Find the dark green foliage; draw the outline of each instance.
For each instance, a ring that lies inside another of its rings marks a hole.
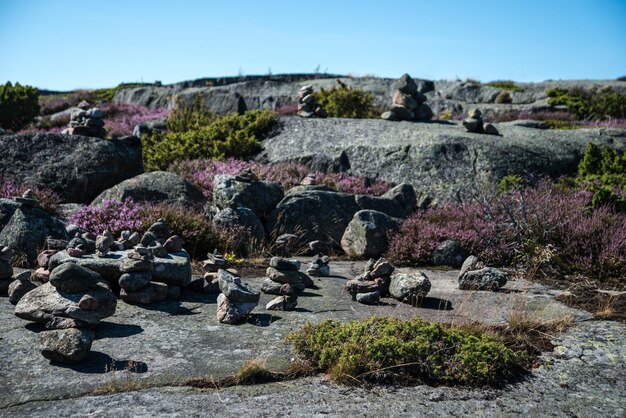
[[[506,90],[513,92],[520,92],[524,90],[522,87],[518,86],[515,82],[508,80],[499,80],[497,81],[490,82],[485,85],[489,86]]]
[[[40,109],[38,101],[38,90],[30,86],[23,86],[18,83],[14,85],[9,81],[4,85],[0,85],[0,127],[11,130],[16,131],[20,130],[33,120],[39,113]]]
[[[499,188],[501,192],[505,193],[522,188],[526,185],[526,181],[522,177],[518,175],[508,175],[503,177],[499,183]]]
[[[592,200],[592,207],[594,208],[609,203],[615,205],[618,210],[626,211],[626,153],[618,151],[607,146],[601,148],[592,143],[589,143],[586,150],[585,156],[579,165],[577,181],[582,187],[594,193]]]
[[[549,98],[548,104],[553,105],[565,105],[570,113],[574,114],[579,119],[591,119],[626,118],[626,93],[618,93],[609,88],[601,89],[594,88],[587,90],[577,87],[569,89],[556,88],[547,90],[547,94]]]
[[[373,317],[366,320],[343,323],[333,320],[327,320],[315,325],[309,323],[298,331],[289,335],[288,340],[303,357],[313,362],[322,371],[328,372],[333,379],[346,383],[403,376],[424,380],[460,384],[500,384],[516,376],[527,359],[526,353],[516,352],[508,348],[499,337],[487,334],[484,329],[477,328],[473,330],[429,322],[421,319],[401,320],[389,317]]]
[[[314,94],[318,102],[331,117],[363,119],[370,118],[378,118],[382,110],[376,108],[373,103],[374,99],[373,95],[362,90],[350,87],[341,81],[337,80],[338,86],[334,86],[329,90],[321,89],[321,91]]]
[[[265,110],[251,110],[242,115],[236,114],[230,114],[222,116],[214,116],[205,110],[201,101],[198,97],[191,108],[180,106],[174,110],[168,119],[169,132],[165,133],[156,133],[143,140],[143,159],[146,170],[164,170],[175,161],[206,158],[221,159],[232,157],[244,157],[256,153],[260,148],[260,141],[277,123],[277,119],[272,112]]]

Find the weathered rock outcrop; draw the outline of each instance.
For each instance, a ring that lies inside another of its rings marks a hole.
[[[178,175],[170,172],[158,171],[153,172],[144,173],[124,181],[103,192],[93,200],[92,205],[97,205],[101,203],[105,200],[114,200],[121,201],[127,198],[131,198],[135,201],[143,201],[162,202],[180,204],[191,206],[201,206],[206,203],[206,199],[197,187]]]
[[[376,177],[398,183],[406,182],[412,184],[418,193],[418,200],[427,195],[438,201],[453,200],[459,195],[468,195],[489,180],[497,180],[506,175],[546,174],[556,176],[574,173],[589,141],[622,149],[626,146],[626,130],[610,129],[591,129],[564,131],[526,128],[509,123],[499,123],[500,136],[469,134],[458,124],[389,122],[381,120],[329,119],[307,119],[286,117],[281,119],[283,127],[279,134],[264,141],[264,151],[256,158],[270,162],[298,161],[322,170],[343,169],[358,175]]]
[[[30,135],[13,135],[0,137],[0,177],[7,181],[51,189],[60,194],[64,200],[71,202],[88,203],[104,190],[143,172],[140,140],[133,137],[109,140],[90,137],[53,134],[32,134]]]

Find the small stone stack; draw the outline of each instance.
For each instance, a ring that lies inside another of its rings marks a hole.
[[[300,183],[300,185],[306,186],[310,186],[317,185],[317,181],[316,176],[314,173],[309,173],[304,177]]]
[[[15,314],[20,318],[44,324],[47,330],[40,333],[40,350],[43,356],[51,360],[67,363],[76,363],[84,359],[88,354],[95,336],[93,329],[102,319],[114,315],[117,304],[117,299],[99,274],[73,263],[63,263],[50,272],[50,281],[30,291],[23,296],[15,307]]]
[[[8,247],[5,246],[0,249],[0,294],[2,295],[6,294],[10,284],[12,280],[13,272],[12,262],[13,258],[13,251]]]
[[[36,198],[32,190],[30,189],[29,189],[25,191],[21,197],[19,196],[14,197],[14,200],[18,203],[25,207],[40,207],[39,202]]]
[[[106,257],[109,251],[114,244],[113,236],[111,232],[106,229],[102,234],[97,236],[95,242],[95,247],[96,253],[95,251],[96,256],[102,258]],[[114,248],[115,251],[118,248]]]
[[[259,292],[246,284],[241,282],[241,278],[235,276],[226,270],[220,269],[218,272],[218,279],[219,287],[221,292],[217,299],[217,309],[216,314],[219,322],[229,324],[235,324],[245,317],[257,306],[260,299],[260,292]]]
[[[243,170],[238,174],[235,176],[235,180],[240,182],[249,183],[260,181],[258,177],[252,170],[248,168]]]
[[[72,112],[69,124],[69,128],[62,132],[71,135],[78,135],[102,138],[105,138],[106,134],[106,130],[104,128],[105,123],[103,119],[104,114],[100,108],[93,108],[88,110],[83,109]]]
[[[328,116],[325,110],[318,104],[316,99],[314,95],[313,96],[314,90],[310,84],[299,89],[298,96],[298,108],[297,115],[306,118],[325,118]]]
[[[135,250],[127,252],[127,258],[123,260],[119,270],[123,273],[120,277],[118,282],[120,287],[120,298],[128,303],[149,304],[161,301],[168,297],[168,285],[164,283],[152,282],[153,258],[146,247],[137,246]]]
[[[160,218],[154,223],[142,237],[140,241],[140,245],[148,248],[149,254],[154,257],[167,257],[168,252],[164,245],[170,237],[170,232],[165,219]],[[180,240],[181,248],[182,250],[182,240]],[[178,236],[176,240],[181,239]]]
[[[389,295],[389,288],[391,280],[391,275],[396,268],[385,259],[381,258],[377,260],[370,259],[366,265],[364,273],[347,282],[345,288],[351,295],[353,299],[360,303],[367,304],[378,304],[381,297],[385,297]]]
[[[302,275],[307,277],[310,280],[307,276],[299,272],[300,266],[300,262],[296,260],[290,260],[279,257],[273,257],[270,261],[270,265],[266,271],[267,277],[263,283],[261,290],[266,294],[270,294],[286,296],[292,296],[304,292],[305,286]]]
[[[417,84],[408,74],[404,74],[396,83],[396,89],[393,96],[391,110],[384,112],[381,116],[382,119],[394,121],[426,121],[431,119],[433,115],[432,109],[425,103],[427,99],[425,95],[420,90]]]
[[[478,133],[494,135],[499,135],[498,131],[493,124],[489,123],[483,123],[482,114],[479,109],[473,109],[468,112],[467,116],[462,122],[467,131],[473,133]]]
[[[487,267],[475,256],[471,255],[463,263],[459,276],[459,289],[464,290],[487,290],[496,291],[503,287],[507,282],[507,275],[500,270],[492,267]]]
[[[120,233],[120,237],[118,238],[118,242],[122,245],[124,249],[131,249],[139,244],[141,240],[142,236],[138,232],[128,231],[130,230],[125,230]]]
[[[327,277],[330,275],[329,260],[329,256],[320,254],[316,254],[312,259],[309,265],[307,270],[307,274],[314,277]]]
[[[219,254],[216,249],[213,253],[207,253],[207,259],[203,263],[203,268],[205,272],[204,277],[192,281],[191,288],[196,291],[211,294],[219,294],[220,292],[218,273],[220,269],[226,270],[234,276],[238,276],[238,273],[230,269],[231,265],[230,261],[225,258],[222,254]]]

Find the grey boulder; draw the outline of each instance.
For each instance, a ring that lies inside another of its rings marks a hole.
[[[361,258],[380,257],[387,249],[389,244],[388,239],[388,234],[399,229],[401,221],[385,214],[374,210],[361,210],[355,214],[353,218],[348,225],[342,237],[341,242],[342,249],[348,256]]]
[[[260,292],[259,292],[246,284],[242,282],[240,278],[233,275],[226,270],[220,269],[218,272],[219,287],[221,292],[232,302],[241,303],[253,303],[258,304],[260,297]]]
[[[261,219],[265,219],[268,215],[284,197],[284,191],[280,185],[272,183],[257,181],[245,182],[236,180],[234,176],[220,174],[214,177],[213,190],[213,204],[220,209],[224,209],[230,207],[246,207],[250,209]]]
[[[85,359],[88,355],[95,337],[94,331],[87,329],[68,328],[64,329],[44,331],[40,332],[40,352],[47,359],[63,363],[77,363]]]
[[[389,293],[397,300],[415,305],[419,300],[427,295],[431,288],[431,283],[427,276],[422,272],[417,273],[397,273],[392,276],[389,288]]]
[[[503,287],[507,282],[507,276],[505,273],[498,269],[490,267],[486,267],[479,270],[466,271],[459,279],[459,289],[464,290],[489,290],[496,291]]]
[[[431,256],[433,265],[438,266],[447,266],[457,268],[461,266],[467,256],[467,253],[456,240],[446,240],[436,247]]]

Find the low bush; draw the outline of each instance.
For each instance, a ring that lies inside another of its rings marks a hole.
[[[500,81],[495,81],[487,83],[485,85],[506,90],[513,92],[520,92],[524,90],[523,88],[518,85],[514,82],[509,80],[498,80]]]
[[[549,89],[546,93],[549,98],[548,103],[551,105],[565,105],[570,113],[574,114],[579,119],[596,119],[603,120],[611,118],[626,119],[626,93],[619,93],[609,88],[600,89],[594,88],[588,90],[578,87],[569,89],[557,88]]]
[[[286,190],[300,184],[303,178],[309,174],[314,174],[317,184],[322,184],[341,192],[359,194],[379,195],[383,194],[391,188],[391,184],[378,179],[372,179],[349,175],[345,173],[330,173],[312,172],[305,165],[294,163],[263,164],[259,162],[228,159],[224,161],[212,160],[197,160],[177,162],[170,166],[169,170],[181,175],[199,187],[207,199],[212,200],[213,192],[213,180],[215,175],[220,174],[236,175],[246,168],[252,170],[261,180],[280,184]]]
[[[223,159],[231,157],[246,157],[260,150],[260,140],[272,129],[277,125],[277,119],[272,112],[265,110],[251,110],[242,115],[236,114],[230,114],[222,116],[214,116],[204,110],[201,101],[196,100],[192,108],[183,107],[174,109],[168,119],[168,133],[155,133],[142,139],[144,167],[148,170],[164,170],[173,162],[182,160],[208,158]]]
[[[180,235],[185,242],[185,248],[193,258],[204,258],[207,252],[217,249],[223,253],[233,251],[234,243],[229,234],[222,230],[214,227],[212,223],[206,220],[203,214],[185,207],[160,203],[137,203],[128,198],[121,202],[113,200],[104,200],[100,206],[88,206],[80,209],[71,216],[67,223],[75,224],[84,229],[95,234],[99,234],[108,229],[115,237],[123,230],[144,232],[155,222],[161,218],[165,219],[172,234]]]
[[[315,325],[309,323],[299,330],[286,337],[302,357],[313,362],[319,370],[326,372],[336,381],[350,384],[368,380],[381,380],[386,381],[403,377],[418,379],[422,381],[468,385],[499,385],[516,378],[529,365],[528,354],[523,351],[515,351],[507,347],[501,339],[478,328],[472,331],[457,327],[428,322],[419,318],[404,320],[387,317],[373,317],[366,320],[343,323],[333,320],[327,320]]]
[[[626,153],[615,150],[607,146],[601,148],[592,143],[588,143],[585,154],[579,166],[578,172],[577,183],[583,188],[593,193],[591,206],[594,208],[607,204],[612,205],[618,210],[622,212],[626,212]]]
[[[10,81],[5,84],[0,86],[0,127],[14,131],[18,131],[34,120],[35,117],[39,114],[40,110],[38,99],[38,90],[30,86],[23,86],[17,83],[14,86]]]
[[[388,253],[391,260],[399,265],[423,265],[429,263],[433,250],[446,239],[456,239],[465,249],[491,264],[505,265],[520,262],[532,265],[540,258],[549,256],[548,260],[543,261],[562,273],[580,273],[602,281],[608,281],[626,275],[626,214],[620,213],[611,205],[598,205],[596,209],[589,210],[594,194],[588,191],[569,188],[543,181],[533,188],[514,189],[507,193],[495,194],[482,199],[417,211],[404,222],[398,233],[392,236]]]
[[[363,119],[368,118],[378,118],[382,112],[374,106],[374,96],[371,94],[359,89],[351,87],[337,79],[338,86],[334,86],[329,90],[322,89],[314,94],[318,102],[324,109],[330,117]]]
[[[0,182],[0,198],[13,198],[17,196],[21,196],[26,190],[30,189],[40,204],[41,208],[52,214],[59,214],[59,207],[62,201],[61,195],[49,189],[34,187],[36,186],[19,185],[11,181],[7,181],[5,182]]]

